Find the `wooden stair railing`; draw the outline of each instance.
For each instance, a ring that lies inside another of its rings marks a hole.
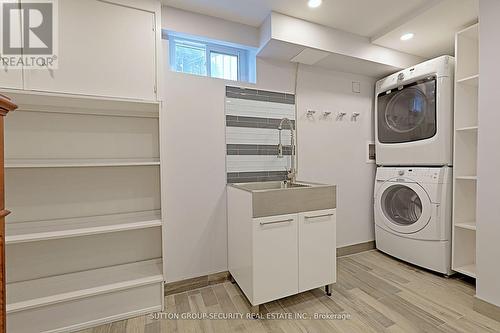
[[[5,209],[4,173],[4,118],[8,112],[15,110],[18,107],[7,97],[0,94],[0,266],[1,264],[0,273],[0,333],[6,333],[6,286],[5,263],[5,218],[10,212]]]

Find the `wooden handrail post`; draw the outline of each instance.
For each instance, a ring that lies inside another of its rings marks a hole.
[[[5,262],[5,218],[10,212],[5,209],[5,200],[4,177],[4,117],[11,111],[17,109],[17,106],[7,97],[0,94],[0,266],[1,264],[0,273],[0,333],[7,333],[6,324],[6,285]]]

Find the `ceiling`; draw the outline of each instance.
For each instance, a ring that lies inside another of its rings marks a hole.
[[[414,15],[410,15],[400,22],[392,26],[388,26],[387,30],[378,36],[372,37],[372,43],[382,46],[399,50],[403,52],[420,56],[427,58],[431,58],[443,55],[454,55],[455,33],[472,24],[477,22],[478,14],[478,0],[441,0],[436,4]],[[409,41],[401,41],[400,38],[403,34],[410,32],[415,34],[414,38]]]
[[[477,0],[323,0],[323,5],[315,9],[308,8],[306,0],[162,0],[163,4],[190,11],[258,27],[270,13],[274,11],[369,38],[376,44],[427,58],[453,51],[454,33],[458,27],[466,26],[476,20],[478,15]],[[415,32],[415,38],[408,42],[402,42],[399,38],[403,32]]]
[[[322,6],[314,10],[307,7],[307,0],[161,0],[165,4],[174,7],[238,22],[257,27],[261,24],[271,11],[276,11],[280,13],[353,33],[366,37],[370,37],[385,27],[386,23],[395,21],[402,15],[408,14],[417,8],[432,0],[325,0]]]

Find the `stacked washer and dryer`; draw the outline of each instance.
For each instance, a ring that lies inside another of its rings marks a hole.
[[[451,237],[453,134],[454,57],[444,56],[423,63],[397,73],[377,82],[376,87],[376,119],[375,123],[377,172],[376,176],[374,196],[376,247],[381,251],[400,259],[445,275],[451,275]]]

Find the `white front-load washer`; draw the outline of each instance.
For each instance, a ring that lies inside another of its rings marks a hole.
[[[376,113],[375,129],[376,137],[376,161],[378,165],[387,166],[433,166],[452,165],[453,158],[452,153],[453,104],[454,90],[454,58],[449,56],[442,56],[399,72],[377,82],[376,87],[376,101],[375,105]]]
[[[452,171],[450,167],[412,167],[381,167],[377,169],[374,197],[376,247],[381,251],[400,259],[428,269],[448,275],[451,275],[451,209]]]

